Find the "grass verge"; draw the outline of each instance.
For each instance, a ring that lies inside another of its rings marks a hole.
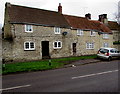
[[[93,56],[86,56],[74,57],[70,57],[55,59],[46,60],[38,61],[28,62],[24,62],[20,63],[19,61],[19,63],[15,62],[17,63],[5,64],[4,71],[3,69],[2,74],[8,74],[22,72],[36,71],[40,71],[54,69],[62,67],[65,65],[70,63],[70,62],[79,60],[84,59],[93,59],[97,57],[96,55],[91,55]]]

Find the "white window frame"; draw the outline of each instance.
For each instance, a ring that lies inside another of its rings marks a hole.
[[[25,25],[25,32],[31,32],[29,33],[33,32],[33,26],[32,25]],[[30,27],[31,30],[27,30],[27,26],[31,26]]]
[[[35,44],[33,41],[28,41],[24,42],[24,50],[35,50]],[[26,48],[26,43],[29,43],[29,48]],[[34,44],[34,48],[31,48],[31,43],[33,43]]]
[[[94,49],[94,43],[86,43],[86,49]]]
[[[57,34],[61,34],[61,28],[59,27],[54,27],[54,33]]]
[[[57,41],[53,42],[53,47],[54,49],[58,49],[62,48],[62,42],[60,41]],[[57,43],[57,47],[55,47],[55,43]],[[61,46],[59,48],[59,42]]]
[[[95,36],[96,34],[96,32],[94,31],[90,31],[90,36]]]
[[[83,35],[83,30],[79,29],[77,31],[77,35]]]
[[[109,43],[103,43],[103,47],[109,47]]]
[[[109,35],[107,34],[103,34],[103,38],[106,39],[110,38],[109,37]]]

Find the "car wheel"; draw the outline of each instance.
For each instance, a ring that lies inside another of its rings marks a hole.
[[[112,57],[110,57],[109,56],[108,61],[111,61],[112,59]]]

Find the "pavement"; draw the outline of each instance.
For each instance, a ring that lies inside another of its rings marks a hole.
[[[97,59],[83,59],[85,60],[81,60],[75,61],[69,64],[64,66],[65,67],[75,67],[81,65],[88,64],[101,62],[101,60]]]

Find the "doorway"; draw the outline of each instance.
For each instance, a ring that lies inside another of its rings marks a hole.
[[[42,41],[42,59],[49,59],[50,58],[49,51],[49,41]]]
[[[76,43],[73,43],[72,45],[73,51],[73,55],[76,55]]]

